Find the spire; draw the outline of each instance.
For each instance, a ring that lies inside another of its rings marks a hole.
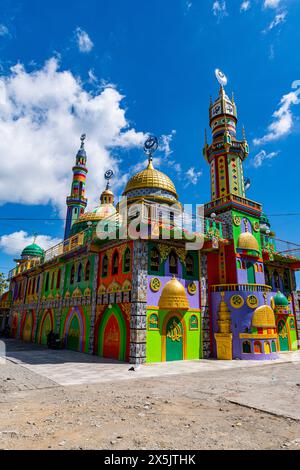
[[[77,153],[75,166],[73,168],[73,176],[71,188],[70,196],[67,197],[67,212],[65,230],[65,240],[70,236],[72,226],[77,219],[83,214],[85,209],[87,205],[87,199],[85,195],[85,191],[86,177],[88,170],[86,166],[87,157],[84,145],[86,137],[86,134],[82,134],[80,140],[81,140],[81,144],[80,148]]]
[[[147,169],[154,169],[153,164],[153,154],[158,148],[158,141],[157,137],[153,136],[149,136],[144,145],[144,152],[148,158],[148,164]]]
[[[100,197],[100,200],[101,204],[113,204],[114,202],[114,195],[112,191],[110,189],[110,181],[114,174],[112,170],[107,170],[104,176],[104,177],[107,182],[106,184],[106,188],[102,193]]]

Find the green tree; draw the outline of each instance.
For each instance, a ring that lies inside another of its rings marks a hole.
[[[6,275],[5,277],[4,273],[0,273],[0,295],[1,295],[6,291],[8,287],[8,283],[6,279]]]

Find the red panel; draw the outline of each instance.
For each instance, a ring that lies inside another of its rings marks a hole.
[[[103,340],[104,340],[103,347],[103,357],[119,360],[120,344],[120,330],[118,322],[115,316],[111,315],[108,321],[104,331],[104,335]]]

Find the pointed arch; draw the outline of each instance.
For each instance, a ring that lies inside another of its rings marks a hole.
[[[117,250],[116,250],[113,255],[112,260],[112,275],[117,275],[119,271],[119,254]]]
[[[80,283],[81,283],[82,279],[82,263],[79,263],[77,271],[77,282]]]
[[[127,247],[124,253],[123,258],[123,272],[125,273],[129,273],[131,270],[131,249],[128,247]]]
[[[102,277],[107,277],[108,275],[108,257],[106,253],[103,257],[102,262]]]
[[[91,265],[90,260],[87,260],[85,267],[84,278],[85,282],[88,282],[90,279]]]

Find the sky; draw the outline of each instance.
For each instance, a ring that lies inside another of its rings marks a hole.
[[[63,0],[0,0],[0,141],[1,163],[0,192],[0,271],[7,273],[22,250],[38,234],[37,242],[46,249],[62,240],[66,198],[70,190],[72,171],[82,132],[87,134],[86,145],[88,164],[87,194],[91,208],[96,206],[104,186],[103,172],[112,168],[115,174],[112,185],[116,195],[120,195],[129,177],[144,166],[143,143],[149,133],[159,137],[159,150],[155,155],[155,166],[172,178],[182,203],[202,204],[210,200],[209,168],[202,155],[205,127],[209,132],[208,111],[210,96],[215,100],[219,87],[213,71],[219,67],[228,77],[227,94],[234,93],[238,111],[238,134],[241,138],[243,124],[250,147],[250,154],[244,165],[244,174],[252,180],[247,197],[263,204],[278,238],[300,243],[299,163],[298,150],[300,142],[300,63],[298,58],[300,2],[296,0],[103,0],[68,1]]]

